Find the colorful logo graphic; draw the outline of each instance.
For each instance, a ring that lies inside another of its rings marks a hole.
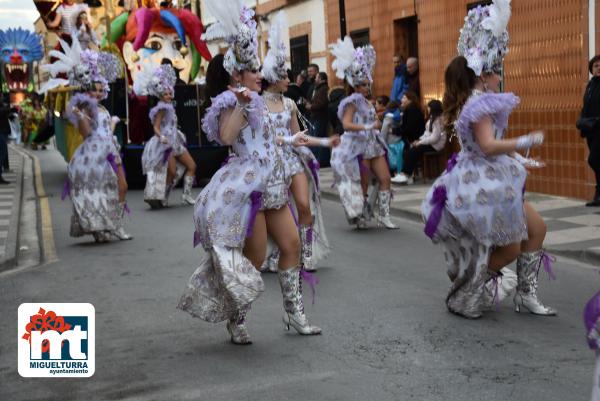
[[[23,377],[89,377],[93,375],[95,368],[95,310],[93,305],[84,303],[70,303],[36,304],[21,304],[18,310],[18,366],[19,374]]]

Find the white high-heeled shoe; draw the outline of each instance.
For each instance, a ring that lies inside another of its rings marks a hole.
[[[543,249],[535,252],[523,252],[517,259],[517,281],[518,279],[517,291],[513,300],[516,312],[521,312],[522,308],[533,314],[545,316],[555,316],[558,311],[541,303],[537,296],[538,280],[538,275],[542,262],[542,258],[544,254]]]
[[[391,220],[390,215],[390,211],[391,191],[380,191],[378,195],[379,209],[379,213],[377,217],[378,225],[382,225],[388,229],[398,229],[399,227],[394,224]]]
[[[322,329],[309,323],[305,314],[301,289],[300,274],[300,267],[295,267],[288,270],[279,270],[278,275],[283,297],[285,313],[283,317],[284,326],[288,331],[292,326],[300,335],[317,335],[322,333]]]
[[[195,204],[195,200],[192,195],[191,192],[193,184],[194,178],[193,176],[187,176],[187,174],[184,178],[184,186],[182,196],[182,203],[184,204],[193,205]]]

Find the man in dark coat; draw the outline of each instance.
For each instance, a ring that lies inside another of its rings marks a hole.
[[[592,76],[587,86],[584,96],[581,117],[577,124],[582,136],[586,139],[589,150],[588,164],[593,170],[595,175],[596,183],[594,198],[585,205],[592,207],[600,206],[600,55],[597,55],[589,61],[589,70]],[[585,124],[579,123],[583,120]]]
[[[310,112],[310,120],[313,127],[311,134],[312,136],[321,137],[327,137],[328,119],[328,106],[329,102],[328,97],[328,91],[329,91],[327,74],[324,72],[319,72],[315,79],[315,84],[312,97],[307,105],[307,108]],[[330,153],[328,148],[317,147],[311,149],[319,161],[323,166],[327,166],[329,162]]]
[[[7,144],[11,131],[9,120],[10,108],[9,104],[5,103],[3,96],[0,92],[0,185],[9,184],[10,182],[6,181],[2,176],[2,172],[7,164],[8,156],[8,149]]]

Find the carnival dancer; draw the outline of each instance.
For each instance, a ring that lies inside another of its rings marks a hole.
[[[319,164],[310,149],[305,146],[294,147],[284,142],[300,130],[298,118],[303,118],[293,101],[283,95],[288,89],[289,81],[286,65],[286,48],[281,36],[282,31],[287,28],[284,13],[278,12],[269,31],[269,50],[265,58],[262,73],[267,84],[262,96],[269,110],[268,116],[271,124],[275,127],[278,142],[281,143],[284,161],[286,165],[286,172],[291,178],[290,190],[293,197],[300,237],[301,249],[301,264],[306,271],[315,271],[317,262],[328,254],[330,247],[326,234],[321,211],[319,185]],[[339,135],[328,138],[316,138],[307,136],[307,145],[314,146],[332,147],[340,143]],[[278,249],[274,248],[266,263],[270,271],[277,272]]]
[[[511,291],[511,286],[501,282],[501,269],[517,259],[517,290],[514,300],[516,312],[522,310],[541,315],[555,315],[557,311],[543,305],[537,297],[538,275],[539,269],[543,264],[551,276],[551,258],[541,249],[547,229],[542,218],[524,198],[526,167],[539,167],[540,163],[519,155],[516,151],[525,151],[542,145],[545,136],[539,131],[511,139],[502,139],[511,111],[520,101],[513,93],[502,94],[486,93],[476,90],[479,76],[498,73],[508,49],[508,33],[506,29],[510,15],[510,0],[495,0],[492,5],[471,10],[466,18],[459,42],[459,55],[450,63],[445,72],[444,117],[446,131],[458,136],[462,150],[450,160],[444,174],[436,180],[422,204],[422,213],[426,222],[425,233],[435,242],[443,245],[452,286],[445,302],[450,311],[468,318],[479,318],[484,311]]]
[[[191,193],[196,171],[196,165],[186,147],[186,140],[184,134],[178,130],[176,112],[172,103],[176,78],[174,69],[169,65],[162,65],[147,73],[139,74],[134,84],[134,91],[139,95],[149,95],[157,97],[159,101],[157,105],[151,109],[149,115],[154,131],[154,135],[145,145],[142,157],[143,173],[147,176],[144,194],[144,199],[152,208],[167,207],[169,194],[185,172],[182,199],[182,203],[191,205],[195,204]]]
[[[397,229],[390,219],[391,179],[386,157],[387,147],[379,131],[381,125],[376,116],[375,109],[368,99],[376,57],[374,48],[370,45],[354,49],[350,36],[329,46],[335,59],[332,65],[338,78],[345,79],[349,86],[349,96],[342,100],[338,108],[338,116],[343,125],[345,131],[341,139],[341,145],[332,150],[331,165],[333,170],[335,183],[339,192],[346,216],[350,224],[356,224],[357,228],[362,229],[367,227],[367,221],[373,217],[373,207],[377,200],[378,210],[377,221],[389,229]],[[370,171],[376,176],[376,183],[372,183]]]
[[[298,232],[288,205],[289,176],[285,172],[281,149],[275,142],[275,133],[267,117],[268,111],[263,99],[258,95],[261,83],[259,69],[256,23],[253,18],[254,12],[242,5],[241,1],[228,1],[212,0],[205,3],[209,12],[218,20],[206,31],[205,40],[224,38],[230,46],[224,57],[219,55],[212,60],[207,70],[207,82],[230,88],[214,98],[202,122],[203,128],[209,139],[232,148],[233,154],[202,191],[196,201],[194,216],[195,225],[194,242],[202,244],[206,253],[201,265],[192,276],[178,306],[194,316],[210,322],[226,321],[233,344],[250,344],[251,340],[245,324],[247,314],[253,301],[264,291],[264,284],[258,270],[264,261],[268,234],[272,237],[280,251],[278,276],[284,300],[284,325],[304,335],[321,334],[321,329],[309,323],[304,312],[300,277]],[[306,141],[304,134],[298,133],[286,141],[298,146]]]
[[[591,401],[600,401],[600,292],[598,292],[587,303],[584,310],[584,321],[586,328],[587,338],[589,347],[596,352],[596,366],[594,376],[594,380]]]
[[[70,235],[74,237],[92,235],[97,242],[107,242],[112,234],[121,239],[131,239],[122,226],[125,206],[124,195],[120,190],[118,173],[121,159],[112,134],[111,118],[108,112],[104,110],[99,111],[98,99],[105,97],[108,87],[108,82],[101,74],[98,53],[90,50],[81,51],[78,41],[74,39],[71,46],[60,40],[64,54],[53,49],[49,54],[59,59],[52,64],[43,66],[54,78],[60,74],[67,74],[69,79],[53,78],[44,85],[44,91],[57,86],[67,84],[80,88],[81,92],[72,97],[67,108],[67,116],[73,125],[78,128],[84,140],[74,153],[68,165],[68,178],[63,195],[69,194],[73,205],[73,214],[71,221]],[[121,194],[123,202],[119,202]]]

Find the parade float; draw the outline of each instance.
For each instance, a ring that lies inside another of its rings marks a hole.
[[[41,45],[41,38],[31,31],[20,28],[10,28],[6,30],[0,30],[0,72],[1,92],[10,94],[10,100],[11,104],[19,103],[24,99],[25,94],[34,90],[34,81],[33,79],[34,63],[42,59],[43,55],[43,49]]]
[[[98,46],[101,50],[111,52],[118,56],[123,77],[112,84],[109,97],[104,104],[112,115],[118,116],[122,122],[118,125],[116,133],[122,145],[124,162],[130,188],[142,188],[144,184],[140,160],[145,142],[152,137],[153,131],[148,118],[148,110],[154,105],[155,99],[136,94],[133,87],[137,76],[147,70],[165,63],[171,64],[178,74],[174,103],[177,113],[180,117],[180,129],[186,136],[189,151],[198,164],[198,179],[209,178],[218,168],[227,155],[227,149],[210,143],[200,129],[201,123],[200,107],[204,100],[204,87],[200,73],[202,63],[207,63],[212,57],[201,37],[204,29],[199,17],[188,9],[178,6],[164,5],[171,2],[161,2],[161,7],[153,1],[117,1],[109,0],[81,3],[41,0],[34,1],[42,19],[51,32],[59,7],[81,7],[74,15],[84,11],[88,13],[95,32],[100,40]],[[46,103],[54,114],[57,147],[68,161],[81,141],[81,137],[75,129],[63,116],[64,109],[75,89],[66,86],[47,91]],[[61,47],[47,37],[46,43],[47,51]],[[69,42],[63,30],[59,29],[57,35]]]

